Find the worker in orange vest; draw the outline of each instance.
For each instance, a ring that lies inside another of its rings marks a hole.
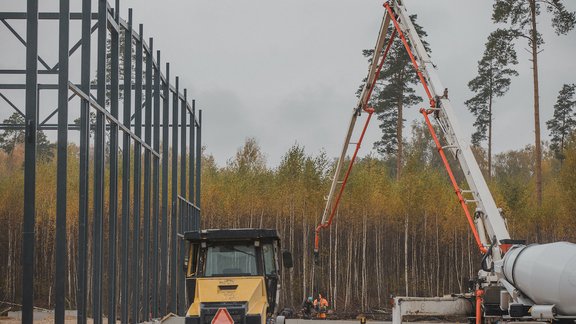
[[[314,306],[317,311],[317,318],[322,319],[326,319],[326,315],[328,306],[328,301],[321,295],[323,294],[319,294],[317,299],[314,300]]]

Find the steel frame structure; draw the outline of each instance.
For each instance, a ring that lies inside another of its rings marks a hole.
[[[98,12],[92,12],[92,0],[82,0],[82,12],[70,12],[70,0],[61,0],[58,12],[38,12],[38,0],[27,0],[27,12],[0,12],[0,22],[26,47],[26,69],[1,69],[0,75],[26,75],[25,84],[0,82],[0,101],[24,117],[25,125],[0,124],[0,130],[20,129],[25,131],[23,243],[22,255],[23,283],[22,289],[23,323],[33,323],[35,263],[34,253],[36,206],[36,133],[42,130],[57,130],[57,165],[55,270],[55,323],[64,323],[68,257],[66,253],[67,236],[66,229],[67,218],[76,216],[67,214],[67,163],[69,130],[79,131],[79,169],[78,284],[77,295],[78,323],[86,323],[89,313],[96,323],[102,323],[104,313],[110,318],[119,318],[123,323],[144,321],[169,313],[185,313],[184,273],[180,271],[184,257],[183,243],[178,245],[179,233],[200,228],[201,150],[202,110],[196,110],[195,99],[189,102],[186,88],[181,91],[178,76],[171,85],[169,63],[162,69],[159,50],[154,53],[152,37],[146,42],[141,23],[134,31],[131,8],[126,21],[120,17],[119,0],[112,6],[105,0],[97,0]],[[38,27],[41,20],[59,20],[58,64],[51,66],[38,54]],[[58,90],[58,107],[40,122],[39,115],[44,110],[38,99],[42,90]],[[81,48],[80,85],[70,82],[70,57]],[[20,110],[1,90],[25,90],[25,110]],[[80,123],[69,123],[70,99],[80,97]],[[81,20],[81,39],[70,48],[70,20]],[[96,67],[97,73],[96,82],[91,82],[92,34],[97,31]],[[88,249],[92,246],[92,297],[88,299]],[[26,38],[22,37],[9,23],[13,20],[26,20]],[[58,75],[58,83],[38,84],[38,74]],[[104,220],[108,221],[108,260],[104,260]],[[121,53],[120,36],[131,40]],[[122,55],[124,60],[124,71],[121,79],[119,62]],[[105,210],[105,188],[109,191],[108,211]],[[105,166],[109,166],[109,178],[105,184]],[[90,112],[96,112],[95,124],[90,121]],[[104,288],[103,277],[105,270],[109,279]],[[125,89],[124,94],[121,107],[119,91]],[[120,177],[122,192],[119,198],[118,181]],[[90,149],[92,129],[93,133],[93,154]],[[168,186],[169,176],[173,185],[170,193]],[[119,155],[120,136],[122,141],[121,159]],[[92,232],[90,243],[88,232],[90,224]],[[103,297],[106,289],[107,300],[104,305]],[[56,115],[57,123],[49,122]],[[104,140],[107,132],[110,141]],[[94,181],[88,179],[92,172]]]

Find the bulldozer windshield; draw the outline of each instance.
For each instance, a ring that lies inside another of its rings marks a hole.
[[[238,245],[217,245],[208,247],[207,252],[205,271],[205,276],[208,277],[233,276],[258,276],[256,253],[255,245]]]

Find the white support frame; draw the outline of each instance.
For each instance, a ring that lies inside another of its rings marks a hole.
[[[463,297],[458,297],[447,296],[443,297],[393,297],[392,324],[401,324],[403,316],[469,316],[473,314],[474,308],[471,301]]]

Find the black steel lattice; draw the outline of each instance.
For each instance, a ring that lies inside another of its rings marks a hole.
[[[36,204],[36,135],[39,130],[57,130],[57,161],[55,315],[56,324],[64,322],[67,275],[66,234],[67,210],[67,156],[70,131],[79,131],[79,181],[78,284],[77,295],[78,323],[85,323],[89,314],[96,323],[102,323],[104,314],[109,318],[118,318],[115,311],[120,310],[119,318],[123,323],[144,321],[170,312],[184,314],[186,305],[182,267],[185,247],[176,234],[200,227],[200,187],[202,110],[196,111],[194,99],[189,104],[187,90],[180,91],[179,77],[170,85],[170,64],[162,71],[159,50],[154,53],[152,37],[146,42],[143,35],[143,25],[139,24],[137,32],[133,29],[131,9],[127,21],[119,16],[119,0],[113,8],[104,0],[98,0],[98,12],[92,13],[92,0],[82,0],[82,12],[70,13],[70,0],[60,0],[59,12],[38,13],[38,0],[27,0],[27,12],[0,12],[0,21],[26,48],[26,69],[1,69],[0,75],[26,75],[26,84],[0,82],[0,102],[25,117],[25,125],[0,124],[0,129],[25,129],[23,248],[23,284],[22,289],[23,323],[31,323],[34,300],[34,249]],[[59,20],[59,62],[52,67],[38,53],[38,29],[40,20]],[[45,109],[39,102],[40,91],[58,90],[58,106],[43,121],[39,121],[39,112]],[[69,81],[70,57],[81,49],[80,85]],[[91,84],[91,36],[97,30],[97,81]],[[20,109],[1,90],[25,90],[25,110]],[[69,106],[73,97],[80,98],[80,123],[69,123]],[[70,47],[70,20],[81,20],[81,39]],[[26,20],[26,38],[22,37],[10,24],[10,20]],[[58,84],[38,84],[38,74],[58,75]],[[88,249],[92,248],[92,295],[88,297]],[[104,222],[108,219],[108,259],[104,260]],[[131,40],[120,54],[120,35]],[[122,55],[124,60],[123,83],[121,84],[119,61]],[[107,215],[104,206],[106,185],[109,193]],[[106,163],[109,167],[109,179],[104,180]],[[118,181],[120,176],[123,190],[119,198]],[[90,112],[96,112],[95,123],[90,122]],[[103,289],[107,289],[108,301],[103,302]],[[89,223],[92,228],[92,241],[88,241]],[[120,160],[119,151],[119,134],[122,140]],[[93,152],[89,149],[93,130]],[[57,123],[49,123],[53,116],[57,116]],[[102,278],[105,271],[109,280],[105,283]],[[120,89],[124,94],[120,108]],[[94,176],[94,182],[89,181],[90,171]],[[169,177],[172,185],[170,193],[168,187]],[[90,197],[94,208],[90,213]],[[169,175],[169,160],[173,162]]]

